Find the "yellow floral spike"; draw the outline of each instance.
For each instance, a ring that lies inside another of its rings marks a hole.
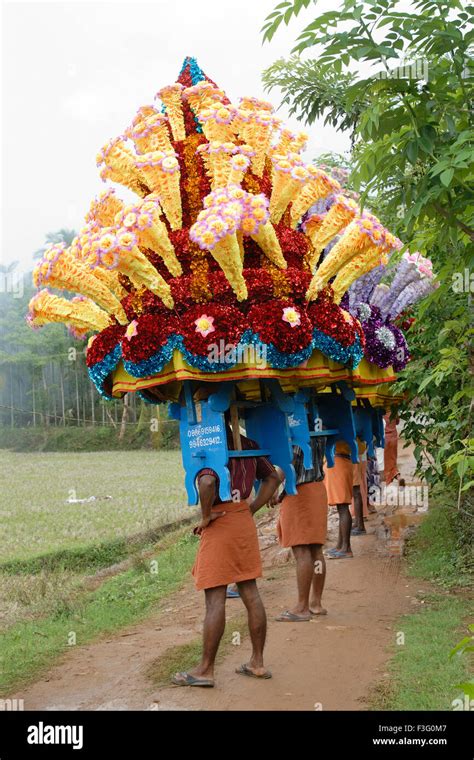
[[[221,102],[225,96],[224,92],[211,83],[204,80],[195,85],[184,90],[183,95],[196,115],[201,109],[211,106],[217,101]]]
[[[132,151],[125,143],[123,137],[118,137],[111,141],[103,147],[97,158],[97,165],[101,168],[100,175],[103,180],[107,179],[121,184],[132,190],[141,197],[148,194],[149,190],[144,175],[135,165],[135,157]]]
[[[250,235],[258,244],[268,259],[274,264],[281,269],[287,269],[287,263],[284,257],[274,228],[271,222],[268,221],[260,226],[256,233]]]
[[[97,241],[103,233],[113,228],[102,227],[99,232],[90,232],[82,235],[82,242],[78,247],[71,246],[71,251],[79,261],[82,261],[91,271],[94,277],[109,289],[116,297],[119,301],[127,294],[120,282],[116,271],[106,269],[98,265],[99,258]]]
[[[182,212],[180,188],[180,169],[178,160],[175,153],[167,155],[163,152],[157,151],[136,157],[136,165],[144,174],[152,192],[157,194],[164,212],[173,231],[182,228]]]
[[[238,301],[242,301],[247,299],[248,295],[247,287],[243,275],[243,265],[239,243],[236,233],[232,233],[216,243],[210,252],[223,271],[237,297]]]
[[[291,162],[287,160],[274,161],[274,175],[272,192],[270,200],[270,219],[275,225],[279,222],[288,205],[299,192],[301,188],[308,179],[308,173],[304,166],[295,165]]]
[[[330,241],[361,212],[356,202],[341,195],[337,195],[333,204],[323,218],[321,225],[309,236],[315,251],[309,261],[311,269],[317,262],[321,252]]]
[[[165,152],[173,150],[169,132],[170,126],[168,118],[163,114],[155,113],[134,123],[126,130],[125,134],[134,142],[137,154],[142,154],[159,150]]]
[[[241,230],[237,230],[236,234],[239,247],[241,263],[242,262],[244,261],[245,252],[244,245],[243,234]]]
[[[89,299],[74,299],[70,301],[51,293],[45,288],[36,293],[30,301],[27,319],[31,327],[39,327],[52,322],[61,322],[73,326],[82,332],[100,331],[111,325],[113,322],[106,312],[101,309]]]
[[[169,272],[174,276],[182,276],[182,268],[168,234],[167,228],[161,217],[161,209],[156,194],[151,194],[142,201],[134,206],[126,207],[116,218],[116,223],[121,227],[125,227],[134,233],[137,237],[139,246],[150,248],[162,258]]]
[[[381,264],[385,266],[388,262],[388,256],[385,251],[381,251],[380,247],[375,246],[364,253],[360,253],[355,256],[340,270],[332,285],[334,296],[334,302],[339,304],[344,294],[357,279]]]
[[[87,223],[99,226],[109,226],[113,225],[115,216],[123,209],[124,204],[116,195],[114,189],[111,188],[101,193],[91,202],[90,209],[85,218]]]
[[[287,128],[281,129],[280,136],[278,142],[272,151],[273,156],[286,156],[290,151],[296,137],[292,131]]]
[[[250,114],[247,121],[243,126],[241,133],[245,140],[251,147],[254,151],[254,155],[252,159],[252,170],[255,175],[261,177],[265,166],[265,162],[271,143],[273,131],[276,121],[272,114],[267,110],[259,110]]]
[[[131,123],[132,127],[147,118],[154,115],[158,115],[159,112],[157,110],[153,105],[145,105],[140,107],[139,108],[136,114]]]
[[[102,264],[107,267],[116,268],[128,277],[137,289],[143,285],[160,298],[167,307],[171,309],[174,305],[170,287],[161,275],[137,246],[137,236],[125,227],[116,230],[116,235],[109,233],[102,236],[100,243],[100,259]]]
[[[202,126],[203,133],[209,142],[216,141],[225,143],[233,140],[234,132],[232,125],[235,115],[236,110],[233,106],[215,102],[211,105],[204,108],[200,107],[197,112],[197,116]]]
[[[231,157],[230,166],[230,170],[227,179],[227,185],[241,185],[245,173],[250,165],[250,158],[242,153],[238,153]]]
[[[316,272],[309,286],[306,296],[308,300],[316,299],[318,294],[339,271],[348,262],[356,255],[368,251],[377,245],[382,253],[384,249],[385,237],[385,231],[376,218],[365,215],[350,223],[341,237],[330,251]]]
[[[321,199],[333,193],[339,192],[341,188],[338,182],[323,171],[312,165],[306,167],[309,174],[309,179],[292,203],[291,214],[291,219],[292,227],[296,228],[299,221],[312,205]]]
[[[182,96],[184,88],[180,83],[176,83],[165,87],[158,91],[157,95],[162,101],[165,106],[168,118],[170,123],[174,141],[180,141],[184,140],[186,136],[182,105]]]
[[[33,271],[33,282],[37,288],[46,283],[55,288],[68,290],[86,296],[102,307],[109,313],[115,315],[120,323],[126,323],[127,319],[121,303],[105,285],[97,279],[88,267],[76,259],[69,250],[62,245],[54,245],[49,248]]]

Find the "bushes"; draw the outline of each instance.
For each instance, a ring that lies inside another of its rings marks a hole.
[[[170,420],[161,420],[159,432],[150,432],[148,425],[140,430],[135,425],[128,428],[123,439],[119,440],[119,430],[111,426],[82,427],[18,428],[0,427],[0,448],[8,449],[18,452],[30,452],[34,451],[49,452],[69,451],[73,452],[88,451],[150,449],[172,449],[179,448],[179,428],[177,422]]]

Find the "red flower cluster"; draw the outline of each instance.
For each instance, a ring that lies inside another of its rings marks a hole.
[[[304,306],[300,305],[295,305],[292,301],[282,299],[254,305],[248,313],[248,325],[260,338],[264,343],[272,343],[281,351],[287,353],[294,353],[308,346],[312,338],[312,325]],[[292,327],[288,322],[283,320],[283,310],[288,307],[294,307],[300,316],[300,324]]]
[[[289,267],[301,269],[303,260],[309,248],[309,242],[304,234],[287,226],[284,222],[280,222],[275,228],[278,239],[285,259]]]
[[[293,299],[305,303],[306,292],[312,279],[311,273],[307,270],[303,270],[292,267],[288,267],[285,271],[287,279],[291,286]]]
[[[313,326],[339,342],[344,346],[349,346],[354,342],[356,321],[352,318],[348,321],[346,320],[342,309],[323,294],[314,302],[308,307],[308,314]]]
[[[110,353],[120,341],[126,329],[123,325],[111,325],[96,336],[87,351],[86,358],[87,367],[91,367],[104,359],[106,355]]]
[[[172,333],[177,331],[177,321],[176,317],[168,312],[168,315],[145,314],[138,318],[136,328],[137,334],[129,339],[125,336],[122,340],[122,354],[124,359],[130,361],[137,363],[148,358],[159,350],[164,344]]]
[[[183,336],[185,347],[194,354],[207,355],[211,344],[219,344],[221,338],[227,344],[237,344],[244,330],[244,325],[242,315],[238,309],[213,302],[208,304],[196,305],[188,310],[181,317],[178,332]],[[195,321],[204,316],[213,317],[213,324],[214,330],[206,336],[201,335],[197,330]]]

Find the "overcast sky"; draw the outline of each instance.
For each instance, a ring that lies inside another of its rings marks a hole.
[[[185,55],[195,56],[203,70],[235,101],[242,95],[265,96],[278,105],[278,94],[264,95],[260,72],[278,58],[289,54],[297,32],[315,10],[310,8],[288,28],[283,27],[271,43],[262,46],[260,29],[266,16],[274,7],[278,0],[156,0],[152,2],[21,2],[2,2],[2,263],[18,259],[23,270],[30,268],[32,253],[42,245],[46,233],[64,227],[79,229],[92,197],[104,188],[94,162],[99,149],[109,138],[122,133],[140,105],[151,103],[156,90],[176,80]],[[327,150],[346,151],[349,146],[348,137],[318,123],[312,127],[307,159]],[[331,0],[318,3],[318,10],[330,9]],[[287,120],[293,128],[303,128],[295,121]]]

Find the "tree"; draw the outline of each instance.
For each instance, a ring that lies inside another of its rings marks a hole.
[[[472,282],[464,276],[465,288],[453,287],[474,264],[473,116],[474,68],[472,57],[474,6],[464,6],[456,0],[419,0],[408,13],[397,0],[339,0],[334,10],[317,15],[298,36],[291,59],[277,61],[262,75],[267,89],[278,87],[292,114],[308,124],[321,116],[336,129],[350,131],[352,154],[350,184],[390,228],[411,245],[432,258],[439,275],[440,288],[417,309],[417,322],[408,337],[415,357],[400,377],[399,387],[415,399],[430,423],[422,427],[414,422],[410,405],[401,411],[421,462],[422,454],[427,454],[431,463],[426,473],[430,481],[457,477],[460,497],[473,484],[468,471],[474,471],[472,428],[474,355],[472,348]],[[266,20],[262,32],[268,42],[282,24],[289,24],[311,0],[288,0],[279,4]]]
[[[52,244],[65,243],[67,248],[71,245],[73,240],[77,234],[73,229],[62,228],[54,232],[47,233],[45,237],[45,242],[43,246],[35,251],[33,255],[34,260],[42,257],[48,246]]]

